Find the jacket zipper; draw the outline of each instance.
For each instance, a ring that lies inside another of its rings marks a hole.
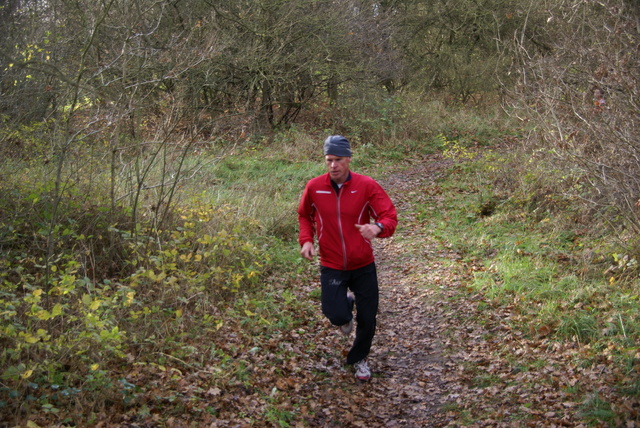
[[[346,243],[344,237],[342,225],[341,220],[341,209],[340,198],[344,185],[339,188],[337,195],[337,208],[338,224],[343,253],[343,262],[344,270],[347,270],[347,264]]]

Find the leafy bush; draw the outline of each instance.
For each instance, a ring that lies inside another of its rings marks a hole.
[[[45,121],[37,121],[26,124],[14,124],[5,116],[0,116],[0,155],[2,159],[6,160],[10,159],[14,161],[20,160],[28,162],[49,162],[48,155],[50,155],[50,146],[46,144],[47,136],[51,134],[51,122]]]
[[[81,393],[85,401],[100,394],[102,400],[111,393],[116,397],[128,391],[126,384],[112,365],[125,359],[131,348],[150,342],[142,338],[159,337],[198,325],[204,320],[215,325],[223,321],[211,318],[212,308],[249,291],[263,275],[269,260],[266,254],[247,238],[235,210],[227,206],[194,205],[176,212],[172,229],[159,231],[149,225],[139,224],[135,234],[109,226],[105,218],[98,215],[91,220],[91,213],[100,213],[99,209],[84,212],[67,205],[64,211],[65,224],[55,225],[55,258],[46,264],[46,224],[33,232],[40,222],[24,220],[34,215],[43,216],[43,211],[32,211],[33,203],[14,204],[14,216],[3,218],[2,235],[3,258],[0,291],[0,327],[3,349],[0,355],[3,388],[0,392],[0,403],[12,412],[27,411],[33,406],[54,412],[57,406],[66,406]],[[112,270],[109,255],[112,263],[118,260],[126,265]],[[119,256],[115,257],[114,248],[119,248]]]

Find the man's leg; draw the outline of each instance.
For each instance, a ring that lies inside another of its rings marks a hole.
[[[322,290],[321,303],[322,301],[322,312],[330,321],[334,325],[341,326],[348,323],[353,318],[352,307],[347,298],[347,287],[349,275],[349,271],[343,271],[325,267],[321,267],[321,273],[320,277]]]
[[[356,329],[356,337],[352,347],[347,357],[347,364],[353,364],[366,358],[369,354],[376,328],[376,318],[378,309],[379,297],[379,293],[377,275],[375,262],[362,268],[350,272],[349,288],[353,291],[356,297],[356,308],[357,312],[356,319],[357,324]]]

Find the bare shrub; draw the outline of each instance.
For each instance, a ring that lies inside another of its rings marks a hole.
[[[629,9],[626,2],[599,3],[573,1],[545,9],[548,15],[546,31],[552,41],[549,51],[534,52],[524,44],[516,43],[520,61],[517,72],[520,77],[514,99],[527,100],[524,104],[519,103],[515,111],[523,119],[536,124],[528,149],[544,153],[547,167],[573,176],[559,190],[589,206],[597,208],[598,213],[608,212],[607,219],[629,227],[637,233],[640,229],[640,107],[638,101],[638,69],[640,65],[637,49],[640,39],[637,10]],[[604,104],[598,103],[594,96],[596,90],[604,92]]]

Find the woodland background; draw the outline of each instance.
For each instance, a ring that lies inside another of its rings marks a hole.
[[[0,412],[6,425],[92,424],[135,408],[140,420],[159,414],[145,397],[145,386],[127,381],[127,369],[166,371],[168,360],[206,368],[212,376],[209,398],[219,396],[223,382],[251,383],[235,350],[220,345],[230,337],[295,326],[295,316],[278,319],[297,303],[285,286],[311,274],[297,256],[295,206],[305,180],[322,171],[320,143],[328,134],[343,134],[352,140],[359,169],[380,175],[420,154],[442,152],[462,162],[478,160],[478,147],[494,148],[474,177],[488,184],[477,193],[469,221],[505,210],[549,226],[549,233],[574,243],[575,254],[554,254],[564,269],[572,272],[572,286],[555,297],[573,302],[548,309],[545,336],[613,347],[626,376],[637,374],[640,327],[637,310],[640,215],[640,3],[636,0],[461,0],[139,0],[0,0],[0,389]],[[275,398],[269,410],[255,419],[286,427],[301,409],[278,412]],[[587,288],[612,304],[604,310],[571,300]],[[174,416],[195,411],[168,398],[160,404]],[[636,417],[637,411],[607,407],[612,421]],[[487,274],[476,279],[479,288],[497,288],[501,282]],[[595,88],[604,89],[606,106],[596,109],[591,98]],[[222,412],[204,404],[197,411],[214,417]],[[627,390],[637,399],[640,386],[636,376]]]

